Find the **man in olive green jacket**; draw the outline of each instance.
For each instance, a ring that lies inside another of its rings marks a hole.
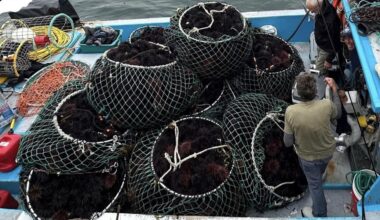
[[[332,78],[325,78],[325,82],[332,89],[333,95],[332,94],[333,102],[328,99],[319,100],[315,100],[317,91],[316,86],[316,81],[312,74],[309,73],[305,74],[300,74],[296,79],[296,85],[297,91],[303,102],[288,107],[285,114],[284,142],[286,146],[294,146],[296,152],[299,158],[300,165],[303,170],[308,182],[308,186],[311,196],[313,204],[312,208],[306,207],[302,209],[302,214],[306,217],[327,217],[327,206],[322,187],[322,176],[330,159],[331,159],[335,148],[334,134],[331,126],[333,121],[340,117],[341,113],[341,105],[337,91],[337,86],[335,82]]]

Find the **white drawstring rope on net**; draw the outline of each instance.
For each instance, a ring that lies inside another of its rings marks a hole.
[[[208,26],[200,28],[194,27],[190,30],[188,34],[190,35],[192,33],[211,28],[215,21],[213,15],[215,13],[221,13],[226,12],[224,11],[230,7],[230,5],[225,5],[222,10],[210,10],[210,12],[205,8],[205,4],[203,3],[199,3],[199,7],[200,5],[206,13],[210,16],[211,20],[210,24]]]
[[[259,122],[254,131],[252,142],[251,147],[252,145],[252,157],[255,168],[258,174],[258,176],[260,180],[270,191],[274,193],[275,190],[282,186],[287,185],[293,184],[296,182],[294,181],[290,181],[281,183],[276,186],[271,186],[266,184],[263,179],[261,175],[257,169],[256,163],[254,159],[254,152],[253,147],[255,143],[256,133],[257,135],[258,130],[263,123],[268,119],[272,120],[276,125],[277,126],[284,132],[284,130],[280,124],[278,123],[284,123],[284,121],[279,119],[279,117],[284,117],[284,114],[276,112],[268,112],[264,118]]]
[[[180,168],[181,164],[188,160],[195,158],[199,155],[200,155],[208,151],[223,148],[229,147],[229,145],[224,145],[214,146],[192,154],[182,159],[179,153],[179,129],[176,122],[174,120],[169,126],[169,128],[174,128],[175,134],[175,145],[173,159],[170,156],[166,151],[164,155],[169,164],[169,169],[160,177],[159,182],[163,182],[164,177],[171,172],[173,172]]]

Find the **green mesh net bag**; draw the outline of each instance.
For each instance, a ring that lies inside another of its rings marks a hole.
[[[232,86],[229,80],[214,80],[204,84],[204,86],[200,93],[199,98],[195,104],[188,109],[185,113],[185,115],[200,116],[210,117],[215,119],[222,120],[222,117],[227,105],[238,96],[238,90]]]
[[[283,134],[283,115],[288,104],[276,98],[262,94],[255,94],[251,93],[242,96],[233,101],[228,107],[223,117],[224,125],[223,129],[227,143],[237,151],[239,168],[239,177],[246,197],[249,204],[260,211],[281,206],[301,198],[304,194],[307,185],[306,180],[299,165],[297,156],[292,148],[286,148],[282,142]]]
[[[235,77],[232,82],[238,88],[244,93],[248,93],[252,92],[257,93],[270,94],[283,100],[290,100],[291,91],[295,78],[300,72],[304,71],[304,64],[297,50],[291,45],[279,37],[262,33],[255,33],[254,36],[255,40],[253,48],[253,53],[244,68],[242,72]]]
[[[182,114],[196,99],[201,88],[201,84],[197,76],[187,68],[179,64],[175,61],[165,65],[151,66],[139,66],[113,61],[107,57],[108,52],[105,52],[102,58],[97,61],[90,75],[90,83],[87,92],[87,97],[94,109],[107,115],[114,123],[126,128],[133,128],[137,129],[157,127],[163,125],[172,119]]]
[[[229,146],[224,144],[222,129],[218,123],[209,119],[198,117],[189,117],[173,122],[162,130],[150,132],[138,142],[131,156],[128,186],[128,194],[136,212],[147,214],[172,214],[195,215],[242,216],[245,212],[245,201],[240,189],[236,174],[234,155]]]
[[[28,132],[22,139],[17,157],[18,162],[26,167],[31,167],[42,170],[48,173],[70,174],[90,172],[103,170],[111,161],[120,157],[125,151],[129,147],[133,146],[134,133],[125,132],[108,122],[105,117],[99,115],[91,108],[86,99],[86,96],[82,81],[74,81],[68,83],[59,90],[50,98],[38,117]]]
[[[185,9],[180,9],[171,19],[170,28],[164,32],[166,43],[178,53],[179,60],[193,70],[202,80],[224,78],[232,75],[241,69],[243,63],[248,59],[252,46],[252,37],[249,33],[247,22],[238,10],[232,6],[223,3],[210,2],[206,3],[201,3]]]
[[[50,174],[34,169],[22,168],[20,175],[20,197],[24,211],[25,210],[35,219],[98,219],[104,212],[117,212],[115,206],[119,203],[121,194],[124,190],[125,184],[127,177],[127,167],[125,158],[110,164],[109,169],[102,173],[92,173],[64,175]]]

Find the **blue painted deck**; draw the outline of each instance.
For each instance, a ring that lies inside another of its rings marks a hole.
[[[19,178],[19,174],[21,170],[21,168],[19,165],[18,167],[11,171],[7,173],[1,173],[0,171],[0,189],[6,190],[10,192],[12,194],[19,194],[19,184],[18,180]]]

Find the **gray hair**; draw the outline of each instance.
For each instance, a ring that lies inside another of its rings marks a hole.
[[[298,93],[303,100],[308,101],[313,100],[316,96],[317,91],[316,80],[313,75],[314,74],[302,72],[296,77],[296,88]]]
[[[324,0],[306,0],[306,5],[307,9],[313,12],[313,11],[315,12],[319,7],[320,6],[322,5],[323,1]]]

